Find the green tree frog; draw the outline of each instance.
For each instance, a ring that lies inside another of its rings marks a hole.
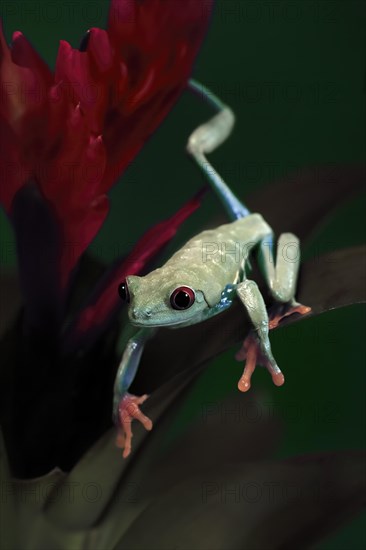
[[[121,299],[128,303],[130,323],[140,329],[128,342],[119,366],[114,387],[114,419],[118,428],[117,445],[123,449],[123,457],[130,455],[132,434],[131,421],[136,418],[149,431],[152,427],[152,422],[140,409],[140,405],[148,398],[147,394],[139,397],[129,394],[128,389],[134,378],[145,343],[159,327],[177,328],[202,322],[230,307],[234,300],[239,299],[249,318],[253,327],[236,356],[237,360],[245,360],[245,367],[238,383],[238,389],[244,392],[250,389],[252,375],[258,363],[267,368],[275,385],[280,386],[284,383],[284,377],[272,354],[269,338],[269,330],[275,327],[284,316],[294,313],[307,314],[311,309],[294,301],[300,261],[299,239],[291,233],[284,233],[279,238],[275,252],[273,231],[259,213],[251,213],[238,199],[204,156],[218,147],[231,133],[234,123],[234,116],[231,110],[203,86],[191,80],[189,84],[192,91],[201,94],[214,106],[217,112],[213,118],[196,129],[189,138],[187,148],[188,152],[204,173],[226,209],[231,221],[214,229],[203,231],[190,240],[161,267],[144,276],[130,276],[118,286]],[[269,318],[263,298],[255,281],[248,278],[248,268],[253,256],[257,259],[270,293],[277,305]]]

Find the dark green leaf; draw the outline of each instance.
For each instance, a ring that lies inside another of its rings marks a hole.
[[[44,511],[48,521],[62,529],[85,529],[94,526],[102,534],[108,532],[108,541],[124,532],[136,517],[148,504],[154,496],[194,472],[203,471],[228,461],[242,461],[262,458],[275,447],[280,433],[278,420],[271,418],[249,420],[242,415],[243,396],[238,394],[216,404],[218,415],[211,407],[208,411],[207,419],[202,417],[200,422],[173,446],[170,452],[162,452],[164,437],[169,431],[176,413],[186,398],[186,391],[192,378],[191,373],[184,373],[184,377],[179,375],[151,396],[147,409],[154,421],[154,428],[150,435],[135,425],[134,449],[130,459],[123,460],[120,451],[114,447],[115,431],[111,430],[90,450],[55,490],[46,503]],[[99,497],[92,503],[81,497],[93,483],[99,491]],[[260,408],[264,397],[247,396],[246,409]],[[70,486],[78,488],[72,508],[68,505],[69,491],[65,490]],[[230,412],[226,420],[218,410],[234,411],[238,421],[233,423]]]
[[[359,193],[364,188],[366,177],[364,165],[340,165],[334,164],[326,166],[316,166],[295,172],[281,180],[273,182],[265,187],[260,189],[250,196],[246,202],[252,211],[260,212],[276,233],[287,231],[292,231],[302,240],[307,238],[322,221],[337,207]]]
[[[44,339],[55,338],[55,332],[59,329],[62,311],[63,292],[60,285],[61,235],[59,226],[53,210],[48,205],[34,181],[28,181],[16,194],[12,204],[11,218],[16,238],[19,279],[25,303],[25,321],[27,330],[33,335],[41,333]]]
[[[311,259],[302,266],[298,297],[300,302],[311,305],[314,315],[333,309],[359,303],[364,303],[366,299],[365,277],[366,273],[366,246],[359,246],[333,252]]]
[[[0,432],[0,488],[1,493],[0,504],[0,547],[8,550],[12,550],[16,548],[15,539],[15,497],[9,471],[5,447],[1,431]]]
[[[128,459],[124,460],[121,451],[115,447],[116,429],[110,430],[90,449],[66,477],[62,485],[69,486],[74,483],[79,487],[86,487],[91,483],[97,483],[100,490],[100,497],[93,502],[88,502],[82,496],[75,502],[73,508],[67,505],[67,492],[61,492],[61,497],[56,499],[50,498],[45,504],[45,512],[50,521],[68,528],[84,529],[93,525],[99,520],[113,500],[114,505],[124,504],[125,515],[123,522],[128,520],[127,506],[128,496],[131,491],[131,483],[140,483],[141,476],[145,473],[146,467],[143,459],[141,463],[139,459],[148,455],[150,460],[159,451],[157,434],[155,428],[151,434],[146,432],[140,425],[134,426],[133,452]],[[178,375],[152,395],[147,404],[146,409],[154,422],[158,420],[189,384],[197,372],[197,368]],[[143,442],[143,447],[140,451]]]
[[[163,494],[158,494],[145,511],[141,514],[116,546],[114,550],[164,550],[192,548],[196,550],[240,550],[247,547],[251,550],[308,548],[309,544],[330,531],[338,528],[343,522],[359,513],[365,503],[365,457],[363,453],[351,452],[307,457],[280,462],[250,463],[236,465],[226,465],[214,471],[209,471],[193,477],[169,489]]]
[[[195,473],[209,471],[223,464],[257,460],[269,456],[278,446],[282,438],[282,423],[280,417],[263,413],[270,400],[270,396],[256,392],[242,394],[236,389],[223,399],[218,400],[202,396],[200,403],[199,416],[194,419],[184,433],[178,435],[170,446],[162,445],[165,451],[160,453],[152,467],[154,475],[147,478],[145,482],[145,491],[151,494],[157,494],[171,486]],[[170,407],[167,421],[159,422],[153,429],[157,431],[153,434],[163,441],[164,433],[171,435],[174,431],[174,424],[169,426],[169,421],[175,418],[189,397],[185,391],[183,396]]]
[[[17,275],[13,271],[2,268],[0,270],[0,339],[10,327],[14,321],[21,304],[21,298],[19,288],[19,283]]]

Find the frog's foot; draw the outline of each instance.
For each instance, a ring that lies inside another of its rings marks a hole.
[[[131,427],[131,424],[134,419],[138,420],[144,426],[146,430],[151,430],[153,426],[152,421],[146,416],[142,412],[138,406],[145,402],[148,397],[146,394],[140,397],[135,396],[129,393],[125,393],[119,403],[118,410],[118,417],[120,425],[116,441],[116,447],[123,448],[123,458],[128,457],[131,451],[131,442],[133,435]]]
[[[311,311],[311,307],[310,307],[294,302],[295,303],[280,304],[278,303],[272,306],[269,311],[269,329],[271,330],[277,327],[283,319],[295,313],[302,315],[308,315]]]
[[[241,348],[234,357],[239,361],[245,360],[246,361],[243,373],[238,383],[238,389],[243,392],[247,392],[251,386],[251,378],[257,364],[265,366],[271,375],[273,383],[277,386],[280,386],[284,384],[284,376],[277,364],[272,361],[261,351],[259,342],[253,333],[250,333],[244,341]]]

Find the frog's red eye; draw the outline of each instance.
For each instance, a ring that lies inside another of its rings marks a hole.
[[[130,296],[128,288],[127,283],[128,282],[124,281],[119,285],[118,290],[119,295],[123,302],[128,303],[130,302]]]
[[[188,287],[183,286],[179,287],[173,291],[170,297],[170,302],[173,309],[179,310],[183,310],[187,309],[192,306],[195,300],[195,294],[193,290]]]

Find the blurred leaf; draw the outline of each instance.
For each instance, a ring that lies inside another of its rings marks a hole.
[[[254,391],[250,394],[242,394],[236,389],[223,399],[218,400],[202,396],[200,414],[189,426],[184,433],[175,438],[172,444],[159,455],[153,466],[154,475],[147,478],[145,490],[155,495],[184,479],[196,473],[209,471],[223,464],[257,460],[268,456],[276,450],[282,439],[282,422],[279,416],[262,414],[270,398],[269,394],[262,394]],[[169,412],[170,419],[175,417],[189,396],[184,392],[184,397],[170,407]],[[174,428],[159,423],[153,428],[162,433],[174,433]]]
[[[210,409],[208,422],[204,421],[192,429],[168,452],[163,451],[164,441],[177,412],[186,399],[186,390],[192,379],[192,375],[184,373],[165,385],[149,399],[149,413],[154,420],[154,430],[149,434],[135,425],[134,450],[131,458],[123,460],[120,451],[114,445],[115,431],[111,430],[93,447],[55,490],[56,498],[51,494],[44,511],[47,520],[62,530],[94,528],[94,543],[102,547],[111,547],[111,541],[116,541],[156,495],[169,488],[172,484],[194,472],[203,471],[228,461],[239,461],[262,458],[276,446],[279,433],[279,422],[273,418],[252,422],[243,419],[224,428],[225,421],[220,414],[214,414]],[[99,498],[91,502],[79,497],[72,507],[68,506],[68,493],[64,488],[71,486],[82,488],[95,483],[99,488]],[[216,406],[234,410],[246,399],[260,407],[261,397],[234,395]]]
[[[305,457],[281,462],[248,463],[237,465],[225,465],[216,470],[192,477],[158,495],[132,525],[116,546],[115,550],[127,548],[131,550],[170,550],[174,548],[193,548],[197,550],[237,550],[246,548],[262,550],[266,548],[277,549],[308,548],[309,544],[330,531],[339,527],[343,522],[357,514],[365,504],[365,454],[356,452]]]
[[[302,303],[311,305],[314,315],[338,308],[353,304],[364,303],[366,299],[365,277],[366,273],[366,246],[358,246],[328,253],[319,257],[315,257],[304,264],[302,268],[299,288],[298,299]]]
[[[308,238],[314,231],[335,208],[360,192],[364,188],[366,177],[365,165],[340,165],[334,164],[326,166],[317,166],[307,169],[302,169],[291,174],[280,180],[273,182],[250,195],[245,201],[253,212],[260,212],[276,233],[287,231],[293,232],[302,240]]]
[[[10,464],[14,475],[20,478],[34,478],[46,473],[56,466],[68,471],[93,443],[111,426],[112,392],[116,363],[115,347],[119,328],[118,323],[86,354],[80,350],[74,356],[63,358],[53,349],[49,350],[44,339],[33,338],[27,349],[23,339],[23,314],[21,310],[14,323],[10,324],[0,343],[1,362],[0,367],[0,416]],[[74,292],[69,298],[68,310],[75,310],[80,301],[96,280],[104,268],[98,262],[85,255],[74,279]],[[11,281],[9,297],[15,303],[21,302],[16,276]],[[0,312],[7,315],[5,306]],[[12,317],[15,313],[9,308]]]
[[[1,431],[0,429],[0,486],[1,490],[0,507],[0,547],[9,550],[16,550],[15,535],[15,501],[12,483],[9,472],[5,447]]]
[[[112,500],[124,502],[123,493],[131,491],[131,479],[136,479],[137,471],[144,472],[149,461],[145,463],[146,456],[151,457],[153,453],[150,447],[154,443],[156,432],[148,433],[138,424],[134,427],[133,452],[130,457],[124,460],[121,452],[115,445],[116,432],[114,428],[105,433],[102,437],[83,457],[67,476],[64,481],[64,485],[75,484],[82,487],[91,482],[97,482],[101,489],[100,498],[91,504],[81,499],[71,508],[67,506],[67,494],[63,492],[57,500],[51,498],[45,504],[45,512],[50,521],[68,528],[77,529],[84,529],[93,525],[99,520]],[[150,397],[146,408],[154,423],[165,413],[172,403],[176,404],[178,397],[189,384],[197,373],[197,369],[183,373],[179,374],[172,380],[163,386]],[[144,442],[143,447],[140,454],[140,448]],[[142,465],[139,463],[142,457]]]
[[[61,240],[60,229],[54,214],[34,182],[30,181],[17,192],[13,201],[11,218],[14,228],[16,238],[19,278],[25,305],[25,314],[26,328],[37,334],[41,333],[45,342],[51,337],[55,339],[55,333],[59,327],[63,296],[60,284],[60,262]]]
[[[0,268],[0,338],[2,338],[5,333],[15,320],[16,316],[21,304],[21,299],[17,274],[11,270]]]

